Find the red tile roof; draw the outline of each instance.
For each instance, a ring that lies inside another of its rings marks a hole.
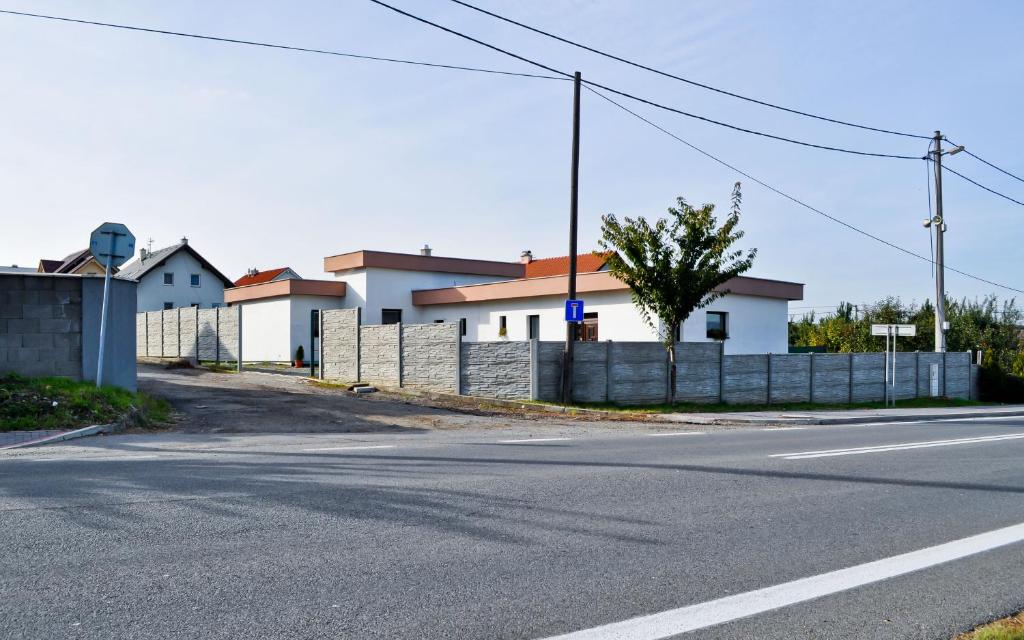
[[[536,259],[525,265],[525,278],[531,278],[564,275],[569,274],[569,256]],[[609,252],[600,253],[578,254],[577,259],[577,273],[584,273],[597,272],[606,264]]]
[[[255,275],[246,275],[233,282],[236,287],[263,283],[271,281],[282,273],[288,269],[286,267],[257,272]]]

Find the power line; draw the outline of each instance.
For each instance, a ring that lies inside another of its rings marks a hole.
[[[587,87],[588,90],[608,102],[715,162],[732,170],[780,196],[789,200],[794,203],[862,235],[912,257],[934,264],[933,260],[910,250],[883,239],[812,206],[801,200],[773,186],[696,146],[692,144],[636,112],[606,96],[600,92]],[[1024,290],[992,281],[951,267],[947,264],[945,268],[964,276],[990,285],[1018,293],[1024,294]]]
[[[980,157],[965,148],[964,152],[970,156],[996,170],[1019,181],[1024,182],[1024,178],[1022,178]],[[955,146],[960,146],[948,138],[946,139]]]
[[[869,152],[816,144],[745,128],[691,113],[655,102],[629,93],[587,80],[583,80],[584,83],[635,101],[667,111],[738,131],[789,143],[814,148],[856,155],[897,159],[918,160],[920,156],[912,156]],[[573,75],[523,56],[408,12],[379,0],[368,0],[371,2],[407,17],[526,63],[570,79]]]
[[[942,171],[947,171],[976,186],[997,196],[1019,205],[1024,206],[1024,202],[1011,197],[986,186],[959,172],[948,167],[948,165],[942,165]],[[927,158],[928,161],[935,162],[931,158]]]
[[[230,38],[136,26],[79,19],[57,16],[0,9],[0,14],[4,14],[95,26],[172,36],[275,49],[334,56],[364,60],[397,63],[409,65],[501,75],[554,80],[565,80],[561,77],[464,66],[364,55],[335,51]]]
[[[921,135],[862,125],[828,117],[818,115],[782,106],[746,96],[695,81],[602,51],[520,22],[461,0],[450,0],[456,4],[558,41],[619,62],[688,84],[735,98],[782,111],[802,116],[850,127],[900,136],[924,139],[930,138],[930,136]]]

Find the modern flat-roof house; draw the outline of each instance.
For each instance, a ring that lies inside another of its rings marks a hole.
[[[212,265],[189,244],[187,238],[182,238],[181,242],[155,251],[140,250],[139,258],[124,266],[118,273],[116,277],[137,281],[137,312],[152,311],[184,307],[210,308],[224,306],[224,289],[235,284]]]

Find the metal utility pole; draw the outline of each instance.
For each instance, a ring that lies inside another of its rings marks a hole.
[[[581,74],[578,70],[574,75],[573,85],[574,89],[573,108],[572,149],[570,195],[569,255],[568,300],[576,299],[577,256],[578,199],[579,150]],[[564,405],[572,401],[575,332],[576,323],[566,322],[566,343],[564,353],[561,399]]]
[[[934,148],[932,152],[934,156],[934,168],[936,203],[936,216],[932,222],[935,230],[936,245],[935,266],[936,301],[935,308],[935,352],[946,352],[945,330],[944,251],[944,235],[946,227],[943,213],[942,180],[941,164],[943,155],[941,146],[942,138],[941,132],[937,130],[934,137]]]

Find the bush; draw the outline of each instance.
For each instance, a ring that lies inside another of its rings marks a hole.
[[[296,350],[295,355],[295,360],[300,361],[304,360],[304,349],[302,345],[299,345]]]
[[[997,365],[992,364],[979,367],[979,378],[978,382],[980,398],[984,401],[1014,403],[1024,403],[1024,378],[1008,373]]]

